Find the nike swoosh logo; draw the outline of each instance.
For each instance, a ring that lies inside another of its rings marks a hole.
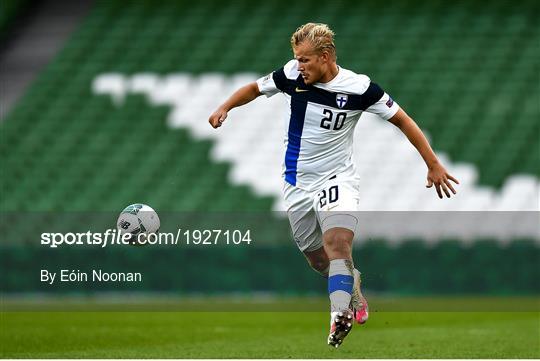
[[[310,90],[304,89],[302,89],[298,87],[297,86],[295,90],[297,93],[302,92],[306,92]]]

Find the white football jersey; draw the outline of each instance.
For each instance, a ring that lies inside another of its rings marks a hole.
[[[356,170],[352,159],[354,129],[363,111],[374,113],[387,120],[397,113],[399,106],[376,84],[371,82],[370,78],[340,67],[337,76],[329,82],[306,85],[298,69],[298,62],[292,59],[283,67],[264,77],[257,80],[258,87],[261,93],[269,97],[279,92],[285,94],[289,105],[286,122],[285,142],[286,152],[283,167],[283,174],[285,181],[292,185],[309,191],[318,189],[330,178],[337,174],[356,177]]]

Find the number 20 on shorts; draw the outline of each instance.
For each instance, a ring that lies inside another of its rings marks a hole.
[[[323,189],[322,191],[318,193],[318,199],[319,207],[321,210],[327,206],[330,208],[332,204],[337,202],[339,198],[339,192],[338,185],[333,185],[327,189]]]

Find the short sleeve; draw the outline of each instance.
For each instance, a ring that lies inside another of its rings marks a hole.
[[[286,64],[282,67],[263,77],[257,80],[257,84],[260,92],[268,97],[270,97],[279,92],[286,92],[290,85],[290,81],[296,79],[300,74],[297,69],[298,62],[293,59]]]
[[[394,116],[400,108],[398,104],[385,92],[384,92],[381,98],[366,109],[365,111],[378,115],[384,119],[387,120]]]
[[[275,73],[271,73],[267,75],[258,79],[256,82],[258,86],[260,92],[266,96],[266,97],[270,97],[281,91],[280,90],[276,85],[273,75]]]

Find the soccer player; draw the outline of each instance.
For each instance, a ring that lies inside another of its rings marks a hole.
[[[295,242],[306,257],[311,267],[328,279],[328,289],[331,306],[331,323],[328,344],[335,347],[340,345],[351,329],[353,319],[360,324],[368,319],[368,305],[360,290],[360,272],[354,268],[352,257],[352,243],[358,222],[359,184],[352,158],[354,128],[363,111],[376,114],[398,127],[408,138],[423,158],[427,166],[427,188],[434,185],[439,198],[449,197],[456,192],[450,181],[460,183],[449,174],[439,161],[419,127],[392,98],[367,76],[354,73],[337,65],[333,31],[326,24],[308,23],[296,29],[291,38],[291,45],[295,58],[270,74],[237,90],[210,116],[209,122],[215,129],[222,125],[231,109],[248,103],[263,94],[269,97],[280,92],[284,94],[288,102],[288,128],[285,135],[284,183],[283,194]]]

